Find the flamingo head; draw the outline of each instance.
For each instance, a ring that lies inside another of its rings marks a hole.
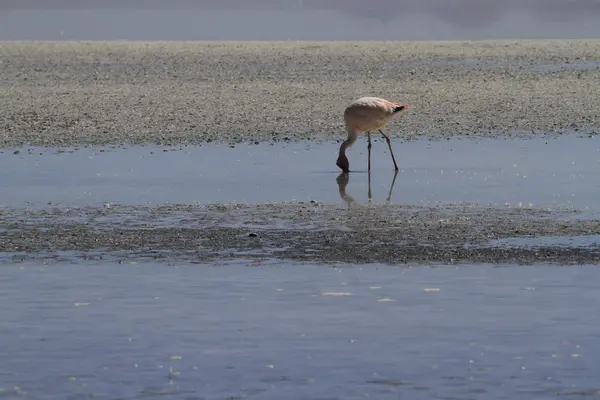
[[[336,164],[344,173],[348,173],[349,171],[349,161],[346,155],[344,154],[340,154],[337,160]]]
[[[403,112],[410,108],[412,108],[412,105],[410,104],[398,104],[397,106],[393,108],[393,112],[396,113]]]

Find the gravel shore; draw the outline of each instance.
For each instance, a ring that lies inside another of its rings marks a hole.
[[[334,43],[283,42],[271,43],[159,42],[0,42],[0,147],[15,146],[25,143],[42,146],[68,146],[88,144],[192,144],[210,141],[321,140],[341,139],[345,136],[342,120],[343,109],[351,100],[364,95],[374,95],[412,104],[415,108],[389,125],[388,132],[408,140],[423,135],[432,138],[455,136],[529,135],[532,131],[556,134],[576,131],[593,134],[600,130],[600,40],[550,40],[546,41]]]

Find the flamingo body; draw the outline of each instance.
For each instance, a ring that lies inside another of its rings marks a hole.
[[[344,119],[348,138],[341,144],[338,159],[336,163],[344,172],[349,172],[349,162],[345,153],[346,149],[352,146],[356,140],[359,133],[364,132],[368,132],[369,170],[370,172],[370,152],[371,148],[370,131],[378,130],[384,136],[388,144],[396,171],[398,168],[391,147],[390,138],[385,134],[381,130],[393,116],[401,113],[412,106],[411,105],[393,102],[388,100],[376,97],[362,97],[349,104],[344,112]]]
[[[354,101],[345,109],[344,118],[347,130],[357,132],[366,132],[381,129],[385,126],[389,119],[396,113],[395,109],[404,107],[407,108],[410,106],[404,104],[396,103],[383,99],[375,97],[363,97]]]

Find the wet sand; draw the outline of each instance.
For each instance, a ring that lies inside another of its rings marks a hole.
[[[0,223],[7,228],[0,238],[0,252],[5,252],[4,262],[37,259],[47,261],[71,261],[75,259],[134,260],[152,260],[194,262],[243,259],[276,259],[330,263],[342,262],[364,264],[439,263],[450,264],[468,262],[528,264],[532,263],[595,264],[600,263],[600,250],[597,244],[583,246],[551,244],[509,246],[493,245],[498,239],[531,237],[600,235],[600,220],[577,219],[578,212],[553,212],[531,209],[485,207],[474,205],[462,205],[431,207],[377,205],[347,207],[314,203],[265,204],[256,206],[234,205],[216,205],[204,207],[177,205],[153,207],[131,207],[115,205],[97,208],[58,208],[39,211],[5,210],[0,217]]]
[[[135,42],[1,42],[2,62],[0,70],[0,146],[15,146],[25,143],[44,146],[139,143],[175,144],[220,141],[309,140],[343,138],[342,112],[347,103],[361,95],[375,95],[413,104],[414,110],[389,125],[388,133],[408,139],[424,135],[430,137],[520,135],[542,132],[557,134],[568,132],[596,133],[599,128],[600,40],[550,40],[545,41],[344,43],[274,42],[269,43]]]

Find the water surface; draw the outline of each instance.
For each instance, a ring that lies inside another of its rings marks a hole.
[[[101,205],[117,203],[130,205],[176,203],[200,204],[227,203],[246,203],[255,204],[290,201],[342,202],[352,200],[363,203],[368,201],[368,185],[366,141],[361,139],[348,151],[352,172],[348,178],[348,182],[341,186],[338,177],[341,172],[335,165],[339,143],[301,143],[246,145],[207,145],[171,148],[134,146],[123,149],[103,147],[83,148],[77,151],[31,148],[21,148],[18,154],[6,149],[0,155],[0,176],[4,189],[0,199],[0,206],[46,207],[49,203],[70,206]],[[392,142],[400,170],[395,180],[393,166],[385,141],[374,141],[372,153],[371,191],[372,201],[385,202],[394,183],[389,201],[393,203],[429,205],[443,203],[470,202],[514,207],[571,208],[592,212],[600,211],[597,195],[600,190],[600,145],[596,137],[586,138],[566,136],[557,138],[538,138],[527,140],[490,139]]]
[[[2,267],[0,315],[0,398],[50,399],[81,398],[112,399],[239,399],[248,397],[259,399],[397,399],[402,396],[417,399],[479,398],[494,399],[552,398],[561,395],[577,399],[597,395],[600,388],[597,378],[600,373],[598,338],[598,287],[600,276],[596,267],[557,267],[465,266],[434,268],[390,267],[374,264],[367,267],[329,266],[275,262],[196,265],[89,263],[69,264],[19,264]]]

